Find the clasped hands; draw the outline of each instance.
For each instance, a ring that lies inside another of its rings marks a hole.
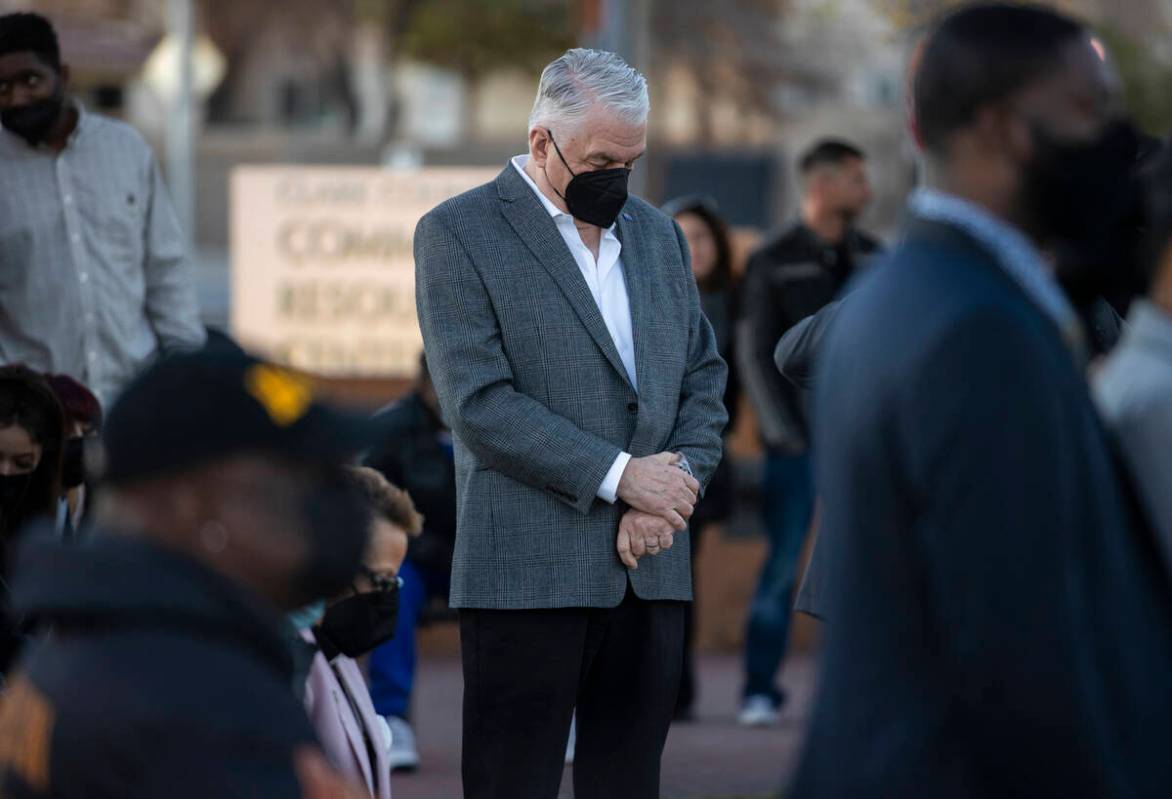
[[[687,520],[692,516],[700,488],[698,481],[678,466],[682,456],[677,453],[666,452],[641,458],[631,458],[624,471],[616,494],[631,508],[623,516],[620,523],[616,547],[621,560],[629,569],[638,569],[638,559],[646,555],[656,555],[673,547],[675,532],[686,530]]]

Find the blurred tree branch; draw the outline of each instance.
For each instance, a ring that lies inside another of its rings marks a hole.
[[[1169,21],[1158,0],[1049,0],[1045,5],[1089,21],[1092,28],[1106,46],[1118,70],[1123,83],[1125,104],[1140,126],[1154,135],[1167,135],[1172,128],[1172,64],[1169,60],[1167,46],[1161,47],[1169,32]],[[942,12],[965,4],[965,0],[879,0],[878,5],[897,28],[904,30],[923,29]]]
[[[551,60],[576,44],[576,20],[572,3],[557,0],[418,0],[404,32],[403,51],[406,56],[458,73],[464,80],[468,101],[465,116],[467,138],[474,138],[476,131],[472,129],[477,116],[476,100],[481,79],[495,71],[512,68],[538,72]]]
[[[726,0],[720,3],[653,0],[653,34],[657,68],[684,67],[692,76],[703,98],[696,105],[701,142],[711,146],[715,135],[713,114],[719,97],[729,98],[744,112],[758,113],[775,120],[784,118],[789,112],[784,99],[786,89],[809,95],[833,93],[840,88],[844,65],[850,62],[852,54],[842,35],[844,31],[842,3],[826,0]]]

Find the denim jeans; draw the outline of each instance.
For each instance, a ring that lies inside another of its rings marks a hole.
[[[399,574],[403,581],[400,591],[398,617],[394,638],[373,650],[369,663],[369,683],[371,696],[376,712],[384,716],[394,716],[406,719],[409,713],[416,666],[416,631],[420,616],[430,596],[446,593],[446,576],[424,569],[408,559],[402,563]]]
[[[762,508],[768,542],[768,551],[754,600],[750,608],[746,639],[744,696],[768,694],[779,706],[784,698],[776,682],[776,675],[785,654],[792,615],[792,598],[796,582],[798,561],[812,517],[815,497],[809,454],[791,455],[769,450],[766,455],[762,493]]]

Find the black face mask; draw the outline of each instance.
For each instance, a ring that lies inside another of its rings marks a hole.
[[[61,478],[63,488],[70,489],[78,487],[84,484],[86,477],[85,455],[86,437],[74,437],[66,440],[63,453],[62,473]]]
[[[333,472],[322,477],[304,500],[302,507],[303,515],[310,535],[309,560],[298,582],[301,590],[300,604],[307,604],[314,600],[337,595],[349,585],[360,568],[368,542],[371,518],[369,506],[357,489],[348,482],[340,472]]]
[[[1140,139],[1131,124],[1121,121],[1110,124],[1096,140],[1077,144],[1060,142],[1036,127],[1033,132],[1035,155],[1023,174],[1022,204],[1024,213],[1034,232],[1056,254],[1058,279],[1077,306],[1084,307],[1098,297],[1111,293],[1113,286],[1134,280],[1139,236],[1137,210],[1142,207],[1140,183],[1136,175]]]
[[[0,124],[7,130],[23,139],[31,146],[35,146],[43,142],[60,115],[65,101],[63,88],[58,80],[58,88],[51,97],[32,103],[0,112]]]
[[[315,636],[326,658],[331,660],[339,653],[354,658],[365,654],[393,637],[398,617],[399,593],[397,585],[387,590],[378,590],[367,593],[356,593],[329,606],[315,630]]]
[[[563,195],[559,193],[572,217],[605,229],[614,224],[628,197],[628,182],[631,170],[623,167],[575,173],[569,166],[553,138],[551,130],[547,132],[560,159],[572,176]]]
[[[20,517],[20,513],[32,481],[33,473],[0,476],[0,528],[7,529],[11,532],[11,527]]]

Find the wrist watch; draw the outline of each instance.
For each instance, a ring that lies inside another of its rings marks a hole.
[[[696,477],[695,476],[689,461],[686,456],[682,455],[680,459],[676,464],[677,467],[692,477]]]

